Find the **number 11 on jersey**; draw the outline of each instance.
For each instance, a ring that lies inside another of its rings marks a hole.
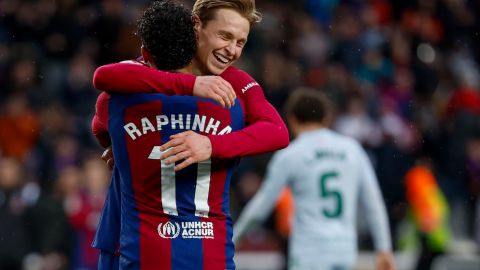
[[[208,199],[211,177],[211,159],[199,162],[197,166],[196,184],[194,201],[195,205],[195,215],[201,217],[208,217],[209,210]],[[167,165],[164,160],[161,160],[161,183],[162,205],[164,213],[171,215],[178,215],[176,200],[176,192],[174,163]],[[169,149],[163,152],[160,150],[160,146],[154,146],[148,158],[152,160],[160,160],[161,155],[165,152],[169,151]]]

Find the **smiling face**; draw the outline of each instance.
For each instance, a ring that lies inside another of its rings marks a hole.
[[[241,55],[243,48],[246,43],[250,28],[250,24],[248,20],[232,9],[221,8],[215,11],[213,19],[205,23],[196,18],[195,29],[198,36],[198,46],[195,58],[196,65],[202,74],[211,74],[218,75],[235,62]]]

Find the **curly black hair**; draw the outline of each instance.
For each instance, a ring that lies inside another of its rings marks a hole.
[[[141,19],[139,20],[137,33],[141,39],[143,45],[151,54],[158,69],[167,71],[182,68],[191,62],[196,52],[196,36],[194,30],[194,23],[190,11],[183,6],[168,0],[166,1],[155,1],[146,9]]]

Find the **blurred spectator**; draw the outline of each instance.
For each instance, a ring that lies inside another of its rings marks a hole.
[[[63,200],[64,209],[67,215],[74,232],[74,246],[72,250],[70,269],[96,269],[98,261],[98,250],[91,247],[100,215],[102,209],[109,180],[108,169],[99,157],[89,157],[84,160],[83,170],[72,166],[67,166],[61,169],[56,188],[58,194]]]
[[[332,54],[333,60],[343,63],[349,70],[354,70],[360,66],[362,62],[362,47],[359,38],[361,29],[361,25],[359,23],[354,10],[349,6],[344,4],[338,7],[334,12],[334,18],[332,24],[331,35],[334,41],[334,50]]]
[[[448,106],[448,112],[451,117],[455,117],[459,113],[472,113],[480,116],[480,94],[478,90],[466,86],[455,89],[453,94],[449,101]]]
[[[357,94],[351,94],[347,100],[347,107],[345,113],[339,116],[335,124],[334,129],[340,133],[356,139],[358,141],[365,145],[372,146],[378,146],[382,140],[382,133],[380,127],[368,114],[366,110],[366,106],[363,98]]]
[[[69,246],[68,227],[65,216],[58,201],[41,191],[38,185],[34,182],[28,181],[25,177],[22,166],[19,162],[13,159],[2,158],[0,162],[0,221],[0,265],[0,269],[23,269],[22,265],[26,263],[27,254],[37,254],[38,259],[35,263],[39,269],[67,269],[67,251]]]
[[[405,11],[402,16],[402,22],[403,26],[407,33],[411,34],[417,38],[423,41],[429,41],[427,42],[437,43],[441,41],[443,37],[443,27],[441,22],[437,16],[435,12],[436,10],[436,6],[439,1],[433,0],[428,0],[422,1],[416,1],[417,6],[413,8],[410,8]]]
[[[79,149],[78,142],[74,137],[65,135],[58,138],[57,139],[54,144],[54,165],[55,170],[61,172],[65,167],[75,166],[78,162],[78,153]]]
[[[38,127],[39,124],[37,119],[30,108],[24,95],[17,94],[9,97],[6,102],[4,109],[0,115],[0,151],[6,156],[16,158],[22,160],[32,149],[37,142],[39,132]]]
[[[91,112],[91,107],[94,106],[96,100],[97,94],[92,88],[92,82],[91,84],[94,68],[94,61],[91,56],[86,53],[79,53],[74,55],[69,64],[68,71],[65,83],[63,85],[64,90],[61,94],[63,98],[63,103],[69,106],[70,110],[76,115],[80,116],[87,115]]]
[[[5,269],[21,269],[21,264],[24,256],[30,252],[31,246],[27,230],[24,225],[22,216],[25,206],[19,203],[23,203],[20,197],[19,190],[22,184],[20,164],[12,159],[4,159],[0,161],[0,180],[1,196],[0,194],[1,210],[0,219],[2,219],[0,232],[2,232],[0,258],[0,268]]]
[[[392,83],[387,83],[381,84],[380,88],[382,93],[384,97],[390,99],[394,104],[400,117],[406,120],[411,120],[413,116],[414,88],[413,90],[414,80],[412,73],[409,69],[403,68],[397,68],[394,73]]]
[[[420,255],[415,269],[420,270],[429,269],[434,259],[447,251],[450,239],[450,228],[448,223],[449,217],[449,206],[444,196],[437,183],[428,159],[421,159],[419,164],[411,168],[405,176],[406,195],[413,221],[419,234],[420,242]]]
[[[469,179],[470,194],[472,198],[474,212],[473,213],[473,234],[475,237],[478,246],[480,249],[480,133],[478,129],[477,132],[470,137],[467,142],[467,161],[466,165]]]

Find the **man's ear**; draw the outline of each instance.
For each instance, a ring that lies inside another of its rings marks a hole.
[[[297,136],[299,123],[298,119],[294,116],[292,115],[288,115],[287,118],[287,123],[291,134],[295,137]]]
[[[145,62],[146,63],[151,67],[155,67],[155,63],[153,57],[149,51],[142,45],[141,48],[141,53],[143,58]]]
[[[290,127],[295,126],[298,124],[298,121],[296,117],[292,115],[289,115],[285,118],[287,118],[287,123]]]
[[[199,31],[200,30],[202,26],[202,22],[198,15],[194,14],[196,15],[193,15],[192,17],[194,24],[194,28],[195,32]]]

